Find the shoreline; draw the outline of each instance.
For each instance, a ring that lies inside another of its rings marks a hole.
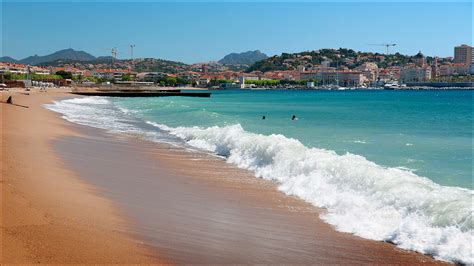
[[[252,173],[232,166],[221,159],[198,153],[192,153],[163,144],[107,133],[102,130],[74,124],[61,119],[57,113],[44,109],[37,116],[48,116],[47,124],[52,125],[48,137],[51,153],[60,160],[60,166],[80,180],[75,186],[86,186],[87,193],[97,195],[110,208],[102,218],[113,216],[117,219],[116,211],[122,213],[133,222],[109,223],[118,230],[126,228],[131,234],[133,239],[141,239],[158,251],[166,260],[181,263],[327,263],[444,263],[418,253],[399,249],[392,244],[363,239],[350,234],[338,232],[319,218],[321,210],[293,197],[287,196],[277,190],[276,184],[254,177]],[[46,101],[63,95],[49,92],[39,97]],[[7,157],[8,166],[16,165]],[[75,216],[83,216],[82,209]],[[59,262],[57,257],[48,262]],[[7,131],[7,135],[12,139],[12,133]],[[17,135],[17,142],[22,141],[21,137]],[[5,118],[9,124],[15,122]],[[110,211],[116,206],[119,210]],[[44,189],[37,193],[46,193]],[[140,253],[145,250],[133,250]],[[62,128],[57,134],[58,126]],[[13,178],[7,176],[7,181]],[[12,150],[11,146],[5,150]]]
[[[164,261],[159,259],[158,253],[154,248],[145,245],[130,236],[127,230],[131,224],[112,201],[99,195],[94,187],[82,180],[81,176],[65,167],[62,159],[52,150],[50,141],[61,136],[77,136],[77,132],[73,132],[66,127],[66,122],[53,113],[43,108],[42,104],[50,102],[54,99],[66,97],[65,90],[43,93],[31,91],[29,95],[20,94],[21,90],[15,90],[1,94],[3,102],[6,95],[13,95],[13,102],[30,106],[25,108],[1,103],[2,118],[1,122],[2,132],[2,213],[1,224],[2,232],[1,263],[156,263]]]

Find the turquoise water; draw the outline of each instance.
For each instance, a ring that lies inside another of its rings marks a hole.
[[[240,124],[245,131],[267,135],[278,134],[301,141],[305,146],[332,150],[340,154],[351,153],[361,155],[380,165],[408,169],[421,176],[427,177],[441,185],[473,188],[473,127],[473,91],[213,91],[211,98],[190,98],[182,97],[113,99],[117,105],[134,111],[134,115],[144,120],[166,125],[171,127],[186,126],[195,126],[204,127]],[[292,122],[291,115],[296,115],[298,120]],[[261,116],[267,116],[264,121]]]
[[[354,234],[364,238],[394,243],[401,248],[429,254],[438,259],[467,264],[474,264],[474,236],[472,167],[473,163],[473,91],[444,91],[215,91],[211,98],[166,97],[162,98],[127,98],[88,97],[62,100],[45,106],[72,122],[103,129],[115,134],[124,134],[159,142],[167,142],[182,148],[218,154],[237,167],[251,171],[258,177],[276,182],[280,191],[288,195],[295,196],[315,206],[327,209],[320,217],[337,230]],[[294,114],[298,120],[290,119]]]

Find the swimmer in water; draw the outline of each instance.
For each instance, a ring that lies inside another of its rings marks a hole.
[[[292,118],[292,120],[298,120],[298,117],[297,119],[295,115],[293,115]]]
[[[262,120],[265,120],[267,118],[264,116],[263,115]]]

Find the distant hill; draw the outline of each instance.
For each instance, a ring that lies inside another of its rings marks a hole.
[[[94,60],[95,56],[92,55],[83,51],[76,51],[72,49],[64,49],[48,55],[43,56],[39,56],[37,55],[28,57],[21,60],[19,60],[19,63],[30,65],[35,65],[46,62],[50,62],[62,59],[63,60],[67,59],[71,60],[80,61],[87,61]]]
[[[3,56],[5,57],[0,57],[0,62],[16,63],[18,63],[18,61],[17,60],[13,58],[8,56]]]
[[[37,65],[43,63],[52,62],[60,60],[83,61],[88,61],[95,60],[96,57],[86,52],[82,51],[78,51],[71,49],[64,49],[45,56],[37,56],[39,55],[30,56],[20,60],[17,60],[7,56],[0,58],[1,62],[10,62],[19,63],[27,65]]]
[[[152,72],[175,73],[192,70],[191,66],[180,62],[151,58],[141,58],[133,60],[127,59],[115,59],[113,67],[111,64],[112,62],[112,56],[100,56],[93,60],[85,61],[66,59],[61,59],[50,62],[41,63],[40,66],[45,66],[62,67],[66,65],[73,65],[81,69],[104,68],[108,68],[131,69],[138,72]]]
[[[156,72],[171,73],[175,74],[184,71],[188,71],[192,70],[191,66],[187,64],[179,62],[160,59],[150,58],[141,59],[134,63],[134,70],[138,72]]]
[[[260,51],[258,50],[254,50],[256,51],[249,51],[241,53],[232,53],[225,56],[225,57],[218,61],[219,63],[227,65],[233,65],[242,64],[249,65],[253,64],[258,61],[268,58],[268,56]]]
[[[84,51],[78,51],[71,49],[64,49],[48,55],[42,56],[35,55],[19,60],[6,56],[0,58],[0,61],[18,63],[30,65],[61,67],[67,65],[74,65],[82,69],[88,69],[91,67],[110,68],[113,58],[110,56],[102,56],[96,57]],[[125,59],[115,59],[113,67],[116,68],[131,68],[136,71],[143,72],[141,71],[156,72],[175,73],[183,71],[187,71],[191,70],[191,66],[180,62],[150,58],[146,58],[144,59],[136,59],[133,61]]]
[[[100,56],[90,60],[85,60],[65,59],[60,59],[52,61],[39,63],[36,65],[43,66],[52,66],[56,67],[58,66],[62,66],[66,64],[79,64],[83,63],[95,65],[100,64],[110,64],[112,60],[112,56]],[[117,60],[115,61],[119,61],[121,60]]]
[[[341,48],[337,49],[323,49],[312,51],[308,51],[297,53],[283,53],[278,56],[276,55],[260,61],[256,62],[246,70],[247,72],[258,71],[265,72],[279,70],[296,70],[301,66],[308,68],[319,65],[323,62],[329,63],[330,67],[346,67],[350,69],[353,69],[366,62],[373,62],[379,67],[401,66],[412,61],[413,56],[405,55],[398,53],[390,54],[388,55],[379,53],[355,51],[351,49]],[[426,57],[426,61],[430,64],[434,57]]]

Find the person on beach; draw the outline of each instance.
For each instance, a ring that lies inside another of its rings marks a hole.
[[[12,96],[9,96],[6,102],[7,103],[9,104],[13,104],[12,100]]]

